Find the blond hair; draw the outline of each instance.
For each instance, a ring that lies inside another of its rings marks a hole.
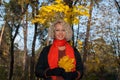
[[[48,37],[52,39],[54,39],[55,38],[54,33],[55,29],[55,25],[58,24],[62,25],[65,30],[66,34],[65,40],[66,38],[67,41],[71,40],[72,36],[72,30],[69,24],[63,20],[61,19],[59,20],[57,20],[54,22],[53,23],[49,28],[48,31]]]

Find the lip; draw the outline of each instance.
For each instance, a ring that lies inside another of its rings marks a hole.
[[[64,36],[62,35],[58,35],[57,38],[60,39],[64,39]]]

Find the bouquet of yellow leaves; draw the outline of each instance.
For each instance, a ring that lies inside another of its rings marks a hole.
[[[74,59],[69,57],[70,56],[66,56],[62,57],[58,63],[58,66],[64,69],[65,69],[66,72],[71,72],[73,68],[74,69],[75,68]]]

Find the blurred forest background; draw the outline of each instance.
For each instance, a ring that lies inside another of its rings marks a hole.
[[[65,16],[64,14],[68,15],[69,13],[69,20],[71,24],[74,33],[71,42],[72,45],[76,47],[80,52],[82,59],[84,63],[85,69],[84,75],[82,80],[120,80],[120,0],[62,0],[65,4],[62,6],[59,4],[61,0],[0,0],[0,80],[43,80],[36,77],[35,78],[34,70],[36,62],[41,51],[44,46],[48,45],[47,31],[50,23],[54,20],[56,20],[52,17],[56,15],[61,15],[56,17],[61,17],[62,15],[63,19]],[[66,5],[68,7],[65,7],[70,9],[70,11],[65,13],[66,12],[59,10]],[[50,6],[54,4],[59,6],[58,7],[46,8],[42,10],[44,6]],[[79,7],[76,6],[83,6],[83,10],[82,9],[77,9]],[[74,7],[78,10],[80,10],[81,12],[77,11],[75,13]],[[53,14],[49,10],[55,10],[52,12],[57,12]],[[74,15],[77,18],[73,20]],[[84,11],[85,10],[86,11],[82,14],[82,10]],[[47,11],[47,14],[43,12]],[[86,8],[89,10],[86,10],[84,8]],[[33,23],[31,23],[32,21],[33,19]]]

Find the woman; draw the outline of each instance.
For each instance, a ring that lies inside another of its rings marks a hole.
[[[35,70],[35,72],[36,76],[40,78],[44,78],[44,80],[78,80],[82,78],[83,72],[83,63],[82,63],[80,54],[77,50],[77,49],[71,46],[67,41],[69,41],[72,37],[72,30],[68,23],[67,23],[63,20],[56,20],[58,21],[54,22],[52,26],[50,26],[49,31],[49,35],[53,40],[53,44],[45,47],[40,54],[40,56],[37,63]],[[59,63],[64,63],[62,62],[66,60],[64,60],[60,62],[64,56],[68,56],[70,58],[67,60],[72,59],[74,60],[71,60],[72,64],[68,65],[70,66],[65,66],[67,67],[65,70],[64,66],[67,64],[70,64],[67,62],[69,62],[71,61],[66,61],[66,63],[63,64],[63,67],[59,66],[62,65]],[[68,72],[67,69],[67,68],[70,68]],[[74,66],[71,66],[72,65]]]

